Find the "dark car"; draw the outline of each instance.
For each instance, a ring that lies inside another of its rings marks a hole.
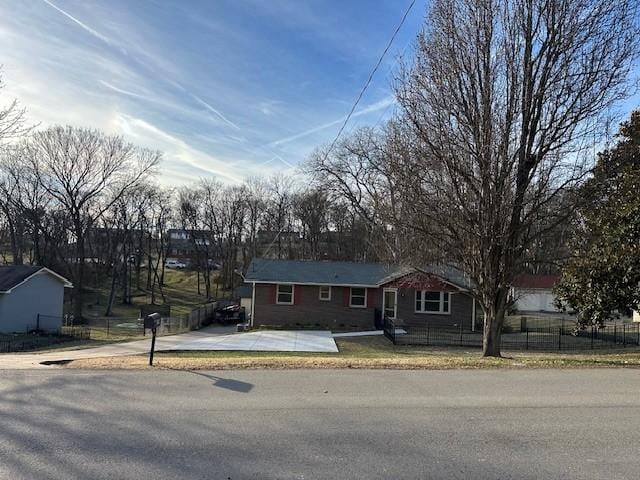
[[[217,302],[214,312],[214,320],[224,325],[241,322],[244,321],[244,309],[236,302],[228,300],[222,300]]]

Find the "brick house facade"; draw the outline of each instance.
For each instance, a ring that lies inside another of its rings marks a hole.
[[[418,325],[429,324],[474,329],[475,305],[468,289],[468,281],[459,271],[449,268],[432,268],[419,269],[377,264],[368,264],[347,262],[275,260],[258,258],[253,260],[245,277],[246,282],[253,284],[252,312],[251,323],[253,327],[314,328],[361,330],[370,330],[380,326],[382,314],[395,319],[397,324]]]

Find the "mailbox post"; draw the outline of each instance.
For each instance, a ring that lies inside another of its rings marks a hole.
[[[153,366],[153,360],[155,345],[157,328],[160,324],[161,319],[161,315],[158,313],[153,313],[144,317],[144,329],[150,328],[152,332],[152,339],[149,360],[149,366]]]

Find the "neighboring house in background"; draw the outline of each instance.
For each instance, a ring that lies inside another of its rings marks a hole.
[[[211,233],[212,232],[205,230],[168,229],[167,234],[167,257],[172,257],[184,260],[193,260],[195,256],[209,250]]]
[[[513,309],[520,313],[525,312],[534,312],[557,313],[561,311],[554,305],[555,297],[553,293],[553,289],[560,277],[556,275],[545,275],[521,274],[516,277],[512,283],[511,294],[513,301]]]
[[[45,330],[57,330],[62,324],[64,297],[64,289],[73,287],[67,279],[47,268],[39,266],[18,265],[20,266],[0,266],[0,333],[24,332],[39,328]]]
[[[302,261],[255,258],[251,263],[245,276],[245,282],[253,284],[251,326],[263,326],[342,328],[368,330],[381,326],[382,313],[399,324],[451,326],[456,328],[475,329],[475,302],[469,293],[470,281],[461,271],[447,267],[426,267],[420,269],[374,263],[363,263],[328,261]]]

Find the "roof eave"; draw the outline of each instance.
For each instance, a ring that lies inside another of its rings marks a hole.
[[[339,287],[343,286],[347,287],[368,288],[377,288],[380,286],[376,284],[363,284],[339,282],[333,282],[329,283],[323,282],[308,282],[292,281],[270,280],[262,280],[246,279],[245,281],[256,284],[272,284],[295,285],[320,286],[334,286]]]
[[[460,292],[470,292],[471,289],[462,286],[456,283],[441,275],[431,272],[430,272],[418,267],[412,267],[413,272],[411,271],[400,274],[393,276],[388,277],[381,283],[377,286],[382,286],[387,283],[391,282],[406,275],[417,272],[436,277],[444,283],[450,285],[455,288]]]

